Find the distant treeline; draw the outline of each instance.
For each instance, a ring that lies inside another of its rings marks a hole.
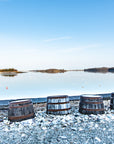
[[[100,67],[102,68],[92,68],[84,69],[85,72],[89,72],[100,73],[105,73],[110,72],[114,73],[114,67],[109,68],[105,67]]]
[[[18,70],[13,68],[8,68],[10,69],[0,69],[0,72],[18,72]]]
[[[110,72],[114,73],[114,67],[109,68],[107,67],[102,67],[98,68],[90,68],[82,70],[85,72],[102,73],[105,73]],[[49,73],[63,73],[69,71],[83,71],[81,70],[71,70],[59,69],[55,69],[51,68],[53,69],[38,70],[31,70],[29,71],[34,72]],[[2,75],[6,76],[5,75],[9,76],[7,75],[11,76],[14,75],[14,76],[19,73],[24,73],[26,72],[18,71],[19,70],[12,68],[8,68],[10,69],[0,69],[0,73],[1,71]]]
[[[26,72],[18,71],[19,70],[12,68],[8,68],[10,69],[0,69],[0,72],[2,76],[7,76],[11,77],[15,76],[19,73],[24,73]]]
[[[36,72],[49,73],[62,73],[67,72],[67,70],[61,69],[47,69],[45,70],[31,70],[32,72]]]

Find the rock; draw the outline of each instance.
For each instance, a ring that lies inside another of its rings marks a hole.
[[[110,110],[105,112],[107,113],[106,114],[100,115],[85,115],[78,113],[78,109],[74,110],[75,112],[69,115],[62,116],[48,115],[46,114],[45,110],[43,111],[36,111],[36,117],[33,119],[26,120],[21,122],[16,122],[10,123],[7,119],[7,115],[5,116],[0,116],[0,120],[1,119],[4,121],[0,123],[0,144],[9,143],[13,144],[18,143],[31,143],[38,144],[36,143],[43,144],[78,144],[76,143],[83,144],[89,144],[93,143],[97,144],[102,143],[113,143],[114,141],[113,132],[114,134],[114,115]]]
[[[70,128],[74,131],[77,131],[77,128],[74,127]]]
[[[3,119],[0,118],[0,122],[3,122]]]
[[[95,137],[95,141],[96,140],[99,142],[101,142],[101,139],[99,137]]]
[[[68,139],[67,138],[66,136],[60,136],[58,137],[64,140]]]

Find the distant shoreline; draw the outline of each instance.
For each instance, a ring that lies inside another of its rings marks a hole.
[[[2,76],[9,76],[10,77],[11,76],[12,77],[17,75],[18,74],[30,72],[34,72],[47,73],[54,74],[59,73],[63,73],[71,71],[81,71],[95,73],[105,73],[103,74],[110,72],[110,73],[114,73],[114,67],[108,67],[110,68],[106,67],[98,67],[100,68],[95,68],[81,69],[68,70],[62,69],[56,69],[54,68],[50,69],[38,70],[34,70],[22,71],[18,71],[18,70],[13,68],[5,69],[0,69],[0,72]]]

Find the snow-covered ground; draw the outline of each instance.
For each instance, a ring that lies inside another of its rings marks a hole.
[[[71,105],[72,107],[71,114],[67,115],[60,116],[58,115],[47,115],[46,112],[45,105],[39,108],[39,107],[35,108],[35,112],[36,116],[34,119],[25,120],[25,121],[9,123],[11,122],[7,120],[7,114],[6,114],[1,111],[0,113],[0,117],[2,117],[4,122],[0,122],[0,144],[113,144],[114,142],[114,110],[110,110],[108,106],[109,105],[105,106],[106,109],[105,114],[99,115],[92,115],[94,114],[88,115],[84,115],[79,113],[75,102],[72,102]]]

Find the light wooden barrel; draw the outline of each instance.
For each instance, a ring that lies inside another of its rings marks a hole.
[[[8,120],[12,121],[12,122],[16,121],[20,121],[32,118],[34,118],[35,114],[34,113],[33,105],[31,101],[32,100],[19,100],[21,101],[16,101],[10,102],[8,112]]]
[[[66,95],[61,95],[57,96],[53,96],[47,97],[47,114],[61,115],[68,114],[70,113],[70,109],[71,109],[69,101],[69,97]]]
[[[104,113],[104,109],[103,98],[101,96],[89,95],[84,95],[80,97],[79,110],[80,113],[85,114],[103,114]]]
[[[114,109],[114,93],[111,94],[110,107],[112,109]]]

